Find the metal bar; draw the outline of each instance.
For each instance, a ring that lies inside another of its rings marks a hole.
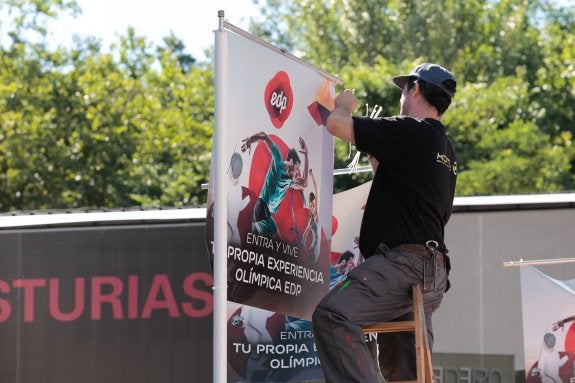
[[[359,166],[355,168],[349,169],[351,168],[334,169],[333,174],[335,176],[349,174],[355,173],[372,172],[372,168],[369,164],[365,166]]]
[[[330,73],[323,70],[291,54],[286,51],[275,46],[240,28],[235,26],[227,21],[224,21],[224,28],[244,37],[278,53],[283,55],[292,60],[315,71],[322,76],[328,79],[337,84],[342,84],[343,82],[339,77],[335,76]]]
[[[560,264],[567,263],[571,263],[575,262],[575,258],[559,258],[557,259],[533,260],[528,260],[526,261],[522,259],[518,261],[509,261],[503,262],[503,267],[517,267],[521,266],[540,265]]]

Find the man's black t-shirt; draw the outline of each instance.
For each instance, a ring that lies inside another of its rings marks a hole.
[[[447,137],[445,128],[440,121],[432,119],[418,119],[402,116],[373,119],[353,116],[355,141],[358,150],[369,154],[376,158],[379,162],[372,184],[362,222],[360,234],[360,249],[364,257],[370,257],[380,244],[384,243],[391,248],[401,244],[424,244],[430,239],[438,242],[440,250],[447,251],[444,241],[444,228],[451,215],[457,174],[457,166],[455,154],[451,143]]]

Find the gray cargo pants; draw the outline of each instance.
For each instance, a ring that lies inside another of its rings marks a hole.
[[[447,284],[447,271],[444,261],[437,261],[437,268],[433,274],[434,262],[418,254],[401,248],[388,249],[386,245],[381,245],[374,255],[348,273],[348,279],[338,287],[334,288],[319,304],[313,314],[312,320],[316,343],[325,378],[326,383],[378,383],[378,368],[366,343],[362,325],[373,323],[408,319],[413,317],[412,286],[416,284],[423,284],[423,300],[430,346],[433,342],[431,315],[440,305]],[[413,333],[405,333],[382,334],[378,335],[379,355],[379,367],[386,379],[407,380],[415,378],[415,354]],[[424,285],[424,271],[426,276]]]

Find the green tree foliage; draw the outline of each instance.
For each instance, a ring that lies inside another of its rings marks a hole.
[[[205,202],[205,194],[200,185],[208,181],[213,116],[213,71],[205,65],[194,65],[194,58],[185,54],[183,43],[172,35],[165,39],[165,46],[155,47],[131,29],[106,54],[101,51],[99,42],[88,39],[78,41],[73,49],[48,49],[46,42],[46,30],[39,21],[75,6],[61,1],[13,1],[8,3],[10,11],[17,13],[16,22],[11,26],[11,41],[5,43],[0,54],[0,190],[0,211],[45,209],[183,206],[198,206]]]
[[[458,92],[444,120],[458,152],[459,181],[457,191],[459,195],[550,192],[575,189],[573,170],[575,156],[572,140],[575,129],[575,17],[572,10],[546,0],[307,0],[303,1],[261,0],[262,17],[251,25],[252,32],[341,77],[346,87],[353,88],[363,104],[357,114],[369,114],[376,105],[382,106],[381,115],[398,114],[400,92],[389,82],[392,75],[409,72],[413,66],[424,61],[439,62],[453,71],[458,79]],[[81,11],[74,0],[0,0],[0,37],[0,211],[47,209],[204,206],[207,197],[200,184],[208,182],[213,120],[213,70],[208,63],[199,63],[185,51],[184,43],[172,34],[158,47],[128,28],[115,44],[104,50],[100,41],[90,38],[78,39],[71,48],[49,46],[48,23],[66,13],[75,14]],[[336,192],[370,179],[369,173],[352,173],[335,179]],[[345,168],[357,151],[339,140],[336,144],[336,168]]]
[[[489,84],[483,83],[469,84],[460,90],[452,111],[446,117],[446,122],[450,128],[450,135],[457,144],[458,150],[458,194],[463,195],[476,195],[545,192],[554,192],[564,190],[569,181],[570,167],[570,159],[574,157],[570,131],[564,131],[551,137],[536,124],[538,114],[544,114],[543,110],[531,100],[530,94],[523,70],[518,70],[515,76],[502,77]]]
[[[327,70],[341,75],[346,87],[355,89],[361,101],[368,105],[383,105],[382,115],[398,114],[400,93],[388,82],[393,75],[409,72],[416,64],[427,61],[438,62],[452,70],[458,80],[459,91],[444,119],[458,153],[459,177],[457,191],[458,195],[549,192],[571,190],[575,187],[572,171],[575,161],[572,139],[574,132],[575,24],[573,10],[545,0],[472,0],[463,2],[455,0],[308,0],[304,1],[270,0],[262,5],[268,14],[253,30],[295,52],[305,52],[306,59]],[[336,191],[343,190],[365,180],[365,176],[355,174],[346,179],[335,179]],[[345,166],[348,150],[347,145],[336,143],[336,165]],[[357,114],[365,114],[364,107]]]

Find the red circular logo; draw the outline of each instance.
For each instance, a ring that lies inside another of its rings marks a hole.
[[[269,81],[265,89],[264,102],[269,115],[274,126],[279,129],[290,115],[293,104],[293,93],[288,75],[285,71],[280,71]]]

